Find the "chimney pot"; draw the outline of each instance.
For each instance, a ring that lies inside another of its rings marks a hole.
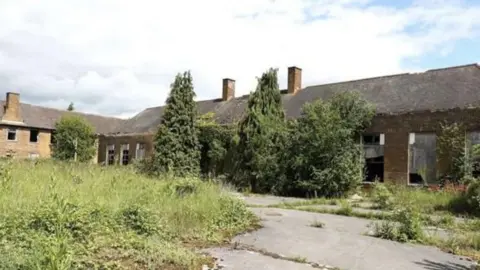
[[[302,89],[302,69],[295,66],[293,66],[288,68],[288,93],[291,94],[295,94]]]
[[[235,97],[235,80],[227,78],[224,78],[223,80],[222,95],[222,99],[223,101],[227,101]]]
[[[20,97],[19,93],[9,92],[6,93],[6,98],[4,106],[4,114],[2,118],[2,120],[8,121],[19,122],[23,122],[21,115],[20,101]]]

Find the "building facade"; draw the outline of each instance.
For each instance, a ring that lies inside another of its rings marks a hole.
[[[376,116],[360,142],[364,145],[367,170],[366,182],[370,182],[377,178],[381,180],[405,184],[435,183],[442,170],[442,164],[437,164],[436,139],[444,122],[452,123],[461,122],[468,128],[468,137],[474,143],[480,143],[480,67],[476,64],[430,70],[420,73],[408,73],[335,83],[303,87],[302,82],[302,70],[297,67],[289,67],[287,89],[281,91],[285,113],[288,118],[296,118],[300,116],[302,106],[317,99],[327,99],[336,93],[347,91],[356,91],[376,106]],[[129,164],[135,159],[141,159],[151,154],[153,150],[153,137],[160,122],[165,106],[160,106],[146,109],[127,120],[101,116],[82,114],[95,128],[98,135],[98,154],[95,161],[104,164]],[[51,109],[20,103],[19,94],[7,93],[0,127],[4,135],[0,140],[0,155],[6,155],[13,152],[19,157],[49,157],[51,140],[55,122],[65,111]],[[196,102],[200,114],[213,112],[216,121],[221,124],[229,124],[240,120],[244,114],[249,95],[235,97],[235,81],[231,79],[223,79],[221,93],[221,98]]]

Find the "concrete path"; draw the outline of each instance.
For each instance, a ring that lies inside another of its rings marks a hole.
[[[361,270],[407,269],[412,270],[468,270],[473,263],[463,258],[445,253],[434,247],[399,243],[363,235],[368,230],[367,225],[371,222],[365,219],[274,208],[251,208],[261,218],[264,228],[254,232],[239,236],[234,239],[237,249],[221,248],[210,250],[211,254],[221,260],[220,264],[226,269],[301,269],[332,269],[336,266],[340,269]],[[248,204],[259,204],[264,201],[266,205],[276,204],[275,200],[285,200],[284,198],[266,197],[244,197]],[[322,228],[318,228],[310,226],[313,222],[321,222],[326,225]]]

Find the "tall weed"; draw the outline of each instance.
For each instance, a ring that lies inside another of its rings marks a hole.
[[[193,269],[199,267],[201,258],[187,247],[206,245],[223,242],[230,236],[252,227],[256,221],[253,215],[242,202],[229,196],[219,185],[200,181],[194,178],[168,179],[160,181],[135,174],[130,168],[116,167],[103,167],[85,164],[59,163],[52,161],[16,161],[8,163],[2,161],[0,173],[4,183],[0,197],[0,269],[163,269],[173,265],[179,269]]]

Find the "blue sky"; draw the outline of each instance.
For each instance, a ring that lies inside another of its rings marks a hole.
[[[285,87],[287,82],[287,67],[293,65],[303,68],[303,86],[323,83],[422,70],[480,62],[480,0],[274,0],[183,0],[169,1],[147,0],[87,0],[81,1],[47,0],[2,0],[0,4],[0,88],[2,92],[13,91],[19,92],[23,102],[65,109],[72,101],[77,109],[86,112],[128,117],[146,108],[163,104],[169,92],[169,86],[176,73],[191,69],[198,99],[220,98],[222,78],[228,77],[236,80],[236,96],[246,94],[255,88],[256,78],[270,67],[279,68],[279,87]]]

